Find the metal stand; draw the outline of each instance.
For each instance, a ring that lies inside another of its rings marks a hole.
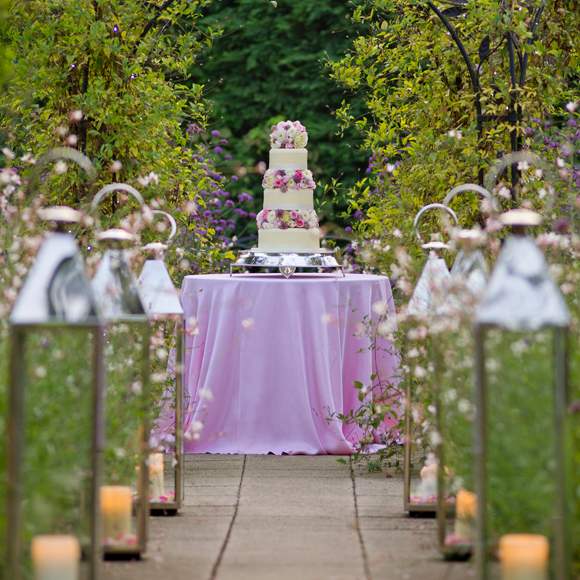
[[[285,278],[289,278],[295,271],[297,267],[318,268],[325,268],[340,269],[345,277],[344,266],[338,263],[336,259],[333,255],[336,250],[324,249],[314,250],[289,250],[267,251],[257,248],[241,251],[236,261],[230,264],[230,276],[233,276],[233,269],[242,267],[253,268],[278,268]]]

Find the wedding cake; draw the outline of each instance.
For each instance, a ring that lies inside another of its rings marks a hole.
[[[313,180],[311,171],[307,168],[308,154],[306,148],[308,137],[305,127],[298,122],[282,121],[272,127],[270,138],[271,148],[269,158],[269,166],[263,178],[264,198],[263,208],[257,216],[258,236],[258,248],[267,251],[291,251],[318,250],[320,233],[317,214],[314,209],[313,192],[316,186]]]

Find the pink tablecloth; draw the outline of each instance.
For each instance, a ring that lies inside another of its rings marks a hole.
[[[393,348],[382,340],[380,346],[388,350],[356,352],[369,347],[369,337],[359,335],[365,318],[376,317],[374,303],[383,302],[393,314],[394,306],[388,277],[350,274],[346,276],[295,274],[289,280],[274,274],[187,276],[183,283],[181,297],[186,319],[196,318],[199,333],[186,338],[185,371],[185,451],[198,453],[283,454],[350,454],[363,434],[360,429],[330,419],[333,414],[344,413],[359,406],[354,380],[371,385],[371,375],[379,370],[382,380],[396,376],[398,360]]]

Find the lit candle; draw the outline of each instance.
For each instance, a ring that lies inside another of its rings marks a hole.
[[[456,537],[462,539],[472,542],[475,537],[475,525],[474,527],[477,505],[477,495],[464,489],[459,489],[456,495],[455,516],[455,525],[454,532]]]
[[[164,469],[163,454],[161,453],[150,454],[148,458],[149,468],[149,477],[151,489],[151,497],[155,500],[165,495],[164,484]]]
[[[31,544],[31,552],[34,576],[34,580],[78,580],[79,576],[79,565],[81,554],[80,545],[77,538],[71,535],[40,535],[33,538]]]
[[[501,580],[547,580],[548,574],[549,541],[545,536],[533,534],[509,534],[501,537],[499,541],[499,554],[501,565]]]
[[[100,489],[100,503],[103,525],[103,535],[105,539],[116,539],[123,535],[127,536],[132,533],[132,501],[133,493],[131,487],[119,486],[102,486]]]

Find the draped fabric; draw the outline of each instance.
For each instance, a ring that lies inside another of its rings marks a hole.
[[[181,298],[187,325],[185,364],[185,452],[247,454],[349,454],[364,434],[360,428],[342,424],[335,416],[360,406],[354,381],[371,386],[371,375],[379,373],[374,382],[390,383],[388,394],[396,405],[398,356],[391,344],[379,337],[376,349],[369,349],[372,340],[364,331],[365,324],[376,318],[383,303],[390,316],[394,314],[394,305],[388,277],[352,274],[328,275],[294,274],[289,280],[275,274],[186,276],[182,287]],[[157,435],[161,437],[171,423],[170,413],[160,423]],[[396,422],[389,417],[383,427],[388,428]],[[376,335],[376,324],[369,329]]]

